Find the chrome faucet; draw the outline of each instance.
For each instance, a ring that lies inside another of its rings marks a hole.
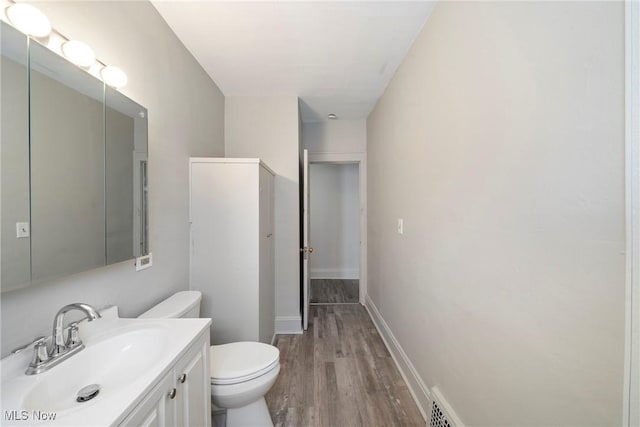
[[[46,342],[46,338],[36,340],[34,344],[34,354],[31,362],[26,371],[26,375],[31,375],[38,374],[47,370],[63,361],[84,348],[84,345],[79,337],[78,330],[78,326],[76,322],[70,324],[67,337],[65,340],[64,327],[64,317],[66,313],[72,310],[78,310],[83,312],[88,321],[92,321],[101,317],[97,310],[88,304],[80,303],[74,303],[65,306],[59,310],[55,317],[53,325],[53,331],[50,346],[47,350]]]
[[[88,304],[80,303],[74,303],[65,306],[59,310],[54,319],[52,339],[51,346],[49,350],[49,356],[54,357],[57,355],[63,354],[72,348],[82,345],[82,342],[78,339],[77,343],[71,342],[71,340],[73,333],[77,333],[77,328],[74,328],[72,324],[69,330],[69,339],[65,340],[64,333],[64,317],[66,313],[72,310],[78,310],[84,312],[88,320],[91,321],[101,317],[97,310]]]

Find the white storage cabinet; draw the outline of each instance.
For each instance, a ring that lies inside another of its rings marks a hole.
[[[202,291],[201,317],[212,318],[211,341],[214,345],[238,341],[256,341],[270,343],[274,334],[275,322],[274,222],[274,172],[258,159],[210,158],[190,158],[190,210],[191,232],[190,289]]]
[[[120,425],[122,427],[151,427],[196,426],[211,427],[210,383],[209,368],[209,334],[203,333],[181,358],[176,362],[140,404],[136,406]]]

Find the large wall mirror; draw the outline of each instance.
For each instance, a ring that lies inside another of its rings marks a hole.
[[[148,254],[147,197],[146,175],[147,167],[147,110],[55,53],[2,22],[2,94],[1,127],[2,191],[1,196],[2,240],[0,289],[4,292]]]

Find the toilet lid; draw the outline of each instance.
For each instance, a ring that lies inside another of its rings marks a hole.
[[[210,371],[212,384],[233,384],[247,381],[260,376],[272,370],[275,366],[279,364],[279,351],[276,347],[266,344],[258,342],[236,342],[227,344],[210,346]]]

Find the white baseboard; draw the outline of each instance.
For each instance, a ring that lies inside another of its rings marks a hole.
[[[303,334],[302,325],[302,320],[300,316],[282,316],[276,317],[275,324],[275,334]]]
[[[368,295],[365,297],[365,306],[376,328],[380,334],[385,344],[397,366],[411,393],[425,421],[427,421],[431,399],[430,393],[426,385],[409,359],[375,305]]]
[[[311,279],[336,279],[355,280],[359,279],[359,269],[331,269],[313,268],[309,270]]]

